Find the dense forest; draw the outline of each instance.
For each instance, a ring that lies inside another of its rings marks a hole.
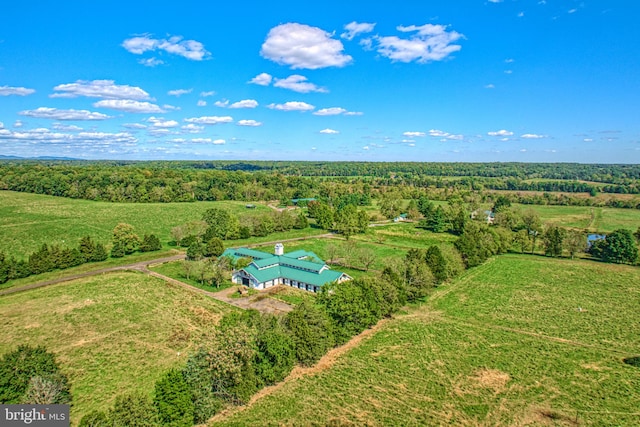
[[[541,192],[546,194],[511,194],[512,200],[519,203],[603,206],[638,208],[638,200],[597,200],[592,197],[599,193],[640,194],[640,165],[549,164],[497,163],[411,163],[331,162],[237,162],[221,161],[193,162],[180,161],[176,162],[0,161],[0,189],[84,199],[117,202],[179,202],[229,200],[253,201],[258,200],[284,200],[313,197],[330,198],[340,194],[359,194],[375,198],[389,191],[395,191],[408,198],[425,194],[431,198],[445,200],[454,192],[475,192],[480,194],[492,191]],[[574,193],[574,198],[565,193]]]

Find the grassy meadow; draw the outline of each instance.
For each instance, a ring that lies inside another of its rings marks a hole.
[[[113,405],[116,395],[137,390],[150,395],[156,381],[167,369],[184,363],[188,354],[207,341],[207,337],[223,314],[235,308],[140,273],[121,272],[102,275],[48,287],[0,297],[1,326],[0,355],[12,350],[20,344],[43,345],[56,354],[64,372],[68,374],[72,384],[73,406],[71,411],[72,421],[76,424],[84,414],[92,410],[104,410]]]
[[[170,233],[172,227],[191,221],[199,220],[207,209],[214,207],[222,207],[238,215],[271,211],[266,205],[256,204],[256,209],[246,210],[244,202],[224,201],[220,202],[174,203],[156,203],[144,204],[97,202],[7,191],[0,191],[0,232],[3,237],[0,241],[0,251],[21,258],[41,247],[42,243],[76,246],[83,236],[90,235],[96,240],[106,244],[111,242],[113,228],[119,223],[124,222],[134,226],[138,235],[155,234],[167,249],[171,238]]]
[[[495,258],[483,265],[469,271],[457,281],[443,286],[424,303],[381,324],[375,333],[334,361],[325,363],[311,373],[286,382],[251,405],[216,419],[214,425],[353,425],[388,426],[457,425],[461,426],[640,425],[640,369],[621,363],[624,357],[640,354],[640,268],[521,255],[508,255]]]

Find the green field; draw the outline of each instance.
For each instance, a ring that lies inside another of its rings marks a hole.
[[[530,208],[538,213],[543,223],[551,223],[562,226],[590,231],[607,233],[617,229],[623,228],[635,231],[640,227],[640,210],[634,209],[626,209],[572,206],[525,205],[515,205],[520,207],[523,211]]]
[[[184,363],[188,353],[207,341],[207,337],[223,314],[235,308],[142,274],[122,272],[102,275],[16,294],[0,297],[1,328],[0,343],[0,355],[12,350],[20,344],[43,345],[56,354],[64,372],[68,374],[72,384],[73,404],[71,415],[75,424],[89,410],[104,410],[112,406],[116,395],[137,390],[150,394],[156,381],[165,370]]]
[[[285,383],[250,406],[216,419],[215,425],[359,425],[386,426],[458,425],[463,426],[615,425],[626,426],[640,425],[640,369],[621,363],[624,357],[640,354],[640,269],[634,267],[516,255],[509,255],[496,258],[466,274],[454,283],[443,286],[423,305],[382,324],[376,333],[335,361]]]
[[[97,202],[6,191],[0,191],[0,232],[3,237],[0,241],[0,251],[18,257],[24,257],[37,249],[44,243],[75,247],[83,236],[90,235],[95,239],[106,244],[111,242],[113,228],[120,222],[132,224],[141,237],[145,234],[156,234],[167,249],[171,239],[170,232],[172,227],[192,221],[201,219],[203,212],[211,207],[223,207],[238,215],[272,211],[267,206],[258,204],[249,213],[243,202],[152,203],[146,204]]]

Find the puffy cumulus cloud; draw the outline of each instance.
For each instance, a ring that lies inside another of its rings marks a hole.
[[[260,73],[255,77],[248,82],[248,83],[255,84],[263,86],[267,86],[271,84],[273,78],[270,74],[266,73]]]
[[[320,131],[319,132],[319,133],[324,134],[339,134],[339,131],[333,129],[327,128]]]
[[[207,125],[214,125],[233,122],[233,118],[229,116],[201,116],[203,117],[191,118],[187,118],[183,120],[187,122],[191,123]]]
[[[20,115],[37,118],[41,118],[59,120],[88,120],[92,121],[99,120],[104,120],[112,117],[101,113],[88,111],[89,110],[60,109],[44,107],[40,107],[34,110],[26,110],[19,112]]]
[[[171,128],[179,126],[178,122],[174,120],[166,120],[162,118],[157,118],[153,116],[146,120],[151,123],[153,127],[158,128]]]
[[[214,104],[215,106],[223,108],[227,107],[229,105],[229,101],[227,100],[221,100],[223,101],[218,100],[220,101],[215,101]]]
[[[539,139],[546,138],[546,136],[544,135],[534,134],[529,133],[521,135],[521,138],[528,139]]]
[[[352,61],[352,57],[343,53],[344,47],[340,41],[332,38],[331,34],[319,28],[297,23],[287,23],[276,26],[270,30],[265,41],[262,46],[261,55],[265,58],[282,65],[287,65],[294,69],[316,69],[328,67],[343,67]]]
[[[291,101],[283,104],[276,104],[272,103],[267,106],[268,108],[283,111],[310,111],[316,108],[314,106],[305,102],[295,101]]]
[[[261,122],[254,120],[239,120],[237,123],[238,126],[242,126],[255,127],[262,126],[262,122]]]
[[[118,85],[112,80],[101,80],[85,81],[79,80],[74,83],[56,85],[53,90],[57,92],[50,95],[51,98],[74,98],[82,96],[87,97],[113,99],[121,99],[146,100],[150,99],[149,94],[141,88],[127,85]]]
[[[415,131],[408,131],[403,133],[403,136],[411,138],[418,137],[423,137],[427,135],[423,132]]]
[[[345,32],[341,34],[341,37],[348,40],[352,40],[355,37],[360,34],[372,32],[376,24],[374,23],[358,23],[354,21],[344,26]]]
[[[490,136],[499,136],[506,137],[514,135],[514,133],[510,131],[506,130],[502,129],[504,130],[494,131],[493,131],[486,133]]]
[[[222,145],[226,143],[227,142],[223,139],[217,139],[213,141],[213,144],[218,145]]]
[[[24,123],[20,120],[16,120],[13,125],[14,128],[19,128],[23,127]],[[1,125],[0,127],[2,127]]]
[[[301,93],[318,92],[322,93],[326,93],[329,91],[325,88],[319,87],[314,84],[307,81],[308,79],[301,75],[292,75],[284,79],[275,79],[274,87],[284,88]]]
[[[338,115],[347,113],[347,110],[343,108],[339,107],[332,107],[328,108],[324,108],[317,111],[312,114],[320,116],[325,116]]]
[[[126,99],[109,99],[99,101],[93,104],[94,107],[99,108],[105,108],[132,113],[162,113],[166,110],[155,104]]]
[[[63,143],[67,144],[71,143],[92,144],[133,144],[137,142],[137,138],[127,132],[114,133],[100,132],[79,132],[70,134],[61,132],[52,132],[48,129],[44,128],[39,128],[23,131],[4,131],[0,132],[0,140],[15,142],[24,142],[35,143],[40,142],[44,143],[57,144]]]
[[[203,107],[207,105],[207,102],[203,100],[198,100],[197,105],[197,106],[202,107]]]
[[[204,126],[202,126],[192,123],[191,123],[181,127],[182,131],[190,133],[200,133],[204,130]]]
[[[395,36],[375,37],[374,40],[377,44],[376,48],[379,54],[390,59],[394,62],[410,62],[415,61],[419,63],[424,63],[443,60],[451,54],[461,49],[461,45],[453,44],[464,36],[456,31],[447,31],[447,27],[443,25],[426,24],[421,26],[409,25],[411,26],[398,26],[397,30],[403,33],[415,33],[408,38],[402,38]]]
[[[190,60],[199,61],[208,58],[211,54],[204,47],[203,43],[193,40],[183,40],[183,36],[173,36],[166,39],[156,39],[148,35],[129,38],[125,40],[121,45],[129,52],[135,54],[142,54],[146,52],[160,50],[183,57]]]
[[[167,95],[179,97],[185,94],[187,94],[191,93],[193,89],[177,89],[175,90],[171,90],[167,92],[169,94]]]
[[[22,87],[21,87],[0,86],[0,96],[11,96],[9,95],[26,96],[32,94],[36,92],[35,89],[33,89]]]
[[[229,104],[229,108],[235,109],[244,108],[255,108],[258,106],[258,102],[255,100],[249,99],[245,99],[247,100],[242,100],[231,104],[230,106]]]

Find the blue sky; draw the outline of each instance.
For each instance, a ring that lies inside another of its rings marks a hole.
[[[573,0],[363,1],[310,3],[287,1],[184,2],[108,2],[50,1],[6,2],[0,32],[0,155],[63,156],[91,159],[179,159],[576,162],[635,163],[640,162],[640,46],[640,2]]]

